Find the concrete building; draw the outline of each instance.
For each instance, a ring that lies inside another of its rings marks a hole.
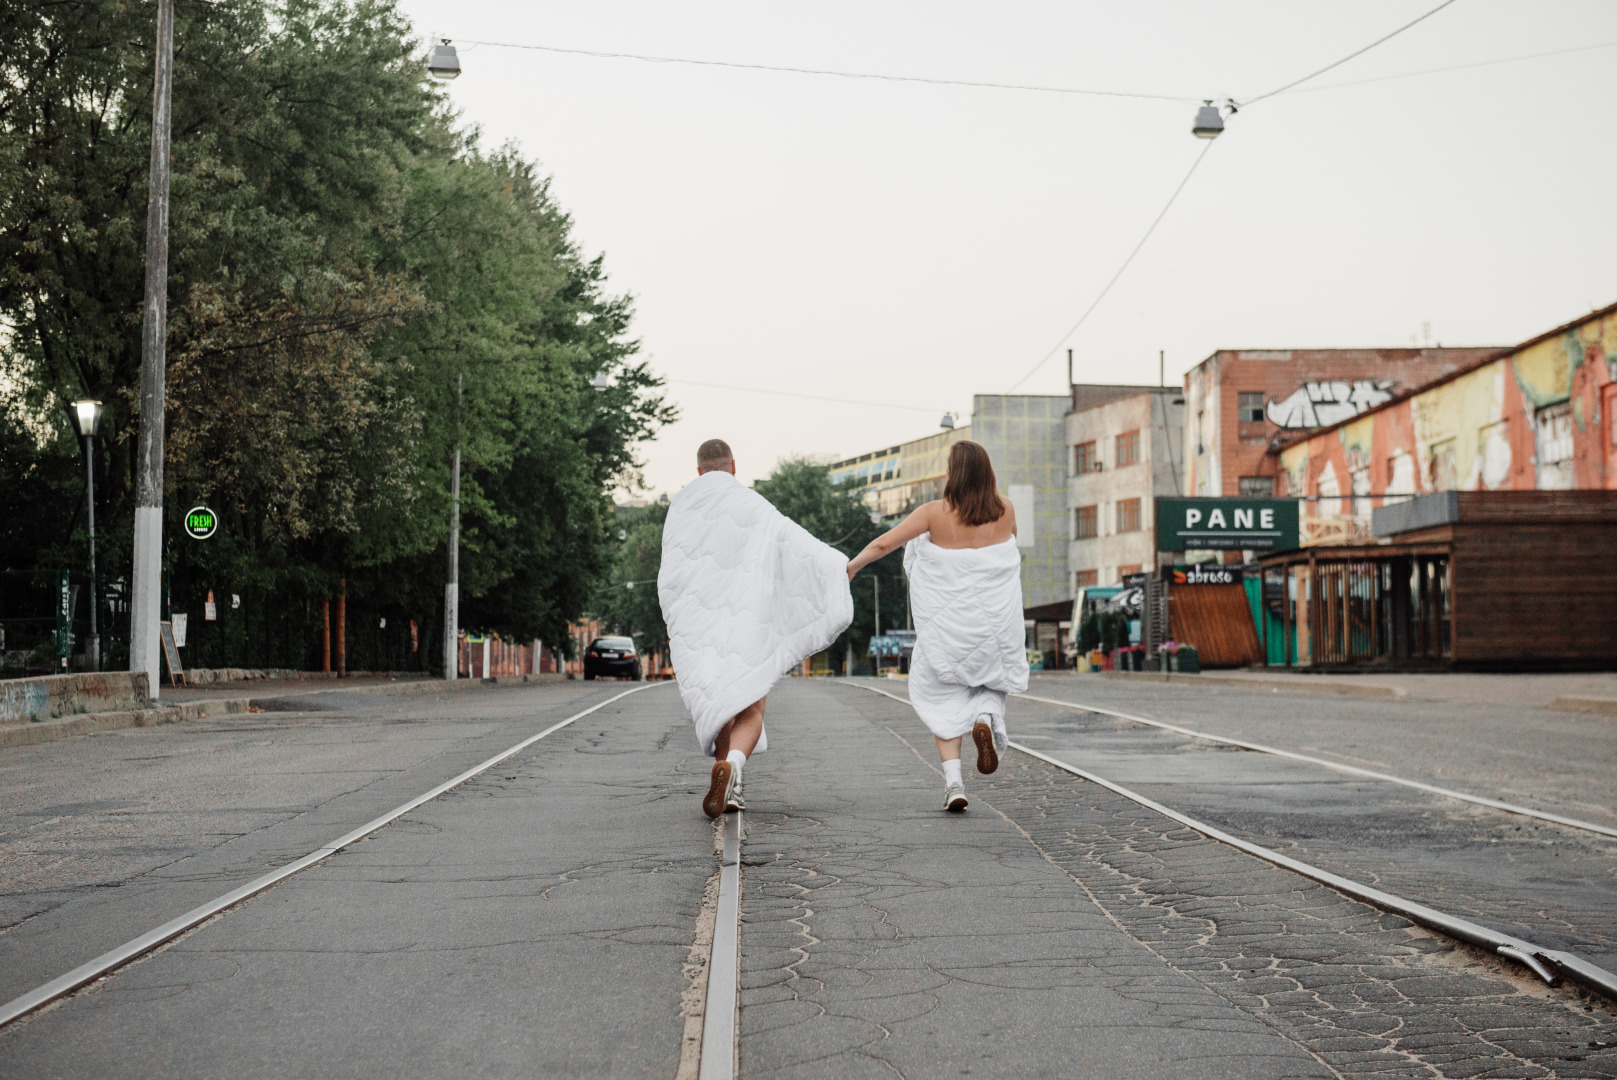
[[[973,400],[972,438],[987,449],[994,466],[1000,491],[1017,503],[1019,529],[1033,528],[1031,545],[1023,548],[1022,580],[1024,609],[1073,599],[1073,583],[1068,571],[1067,450],[1065,417],[1074,404],[1070,396],[976,395]]]
[[[968,424],[877,451],[834,462],[829,466],[831,479],[836,483],[855,482],[861,490],[866,504],[886,521],[904,516],[916,505],[942,497],[948,450],[955,441],[972,438]]]
[[[1264,495],[1276,492],[1277,460],[1268,453],[1273,445],[1307,431],[1338,423],[1498,354],[1502,348],[1433,348],[1218,350],[1184,376],[1186,471],[1186,495]]]
[[[840,484],[853,483],[862,493],[867,503],[874,510],[880,500],[880,493],[901,484],[901,446],[896,445],[834,462],[829,466],[831,481]]]
[[[1184,398],[1180,388],[1073,386],[1074,410],[1065,417],[1068,469],[1066,503],[1069,513],[1068,571],[1074,590],[1091,586],[1119,584],[1127,574],[1156,570],[1154,497],[1183,495]]]

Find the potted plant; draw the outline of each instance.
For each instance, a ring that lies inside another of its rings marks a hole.
[[[1195,674],[1200,672],[1199,655],[1194,645],[1169,642],[1163,646],[1162,653],[1165,658],[1164,670],[1178,673]]]

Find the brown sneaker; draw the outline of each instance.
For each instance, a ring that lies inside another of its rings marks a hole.
[[[702,805],[703,812],[710,818],[718,818],[724,813],[732,785],[733,766],[727,761],[717,761],[711,768],[710,787],[703,800]]]
[[[978,750],[977,767],[980,774],[991,774],[997,770],[999,759],[994,744],[993,732],[989,724],[979,721],[973,726],[971,734]]]

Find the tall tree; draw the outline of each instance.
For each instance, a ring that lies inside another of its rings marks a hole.
[[[609,486],[635,476],[634,446],[673,415],[629,338],[630,300],[607,293],[602,261],[580,253],[543,177],[511,147],[489,154],[455,125],[441,93],[426,80],[417,45],[392,0],[278,0],[252,4],[181,4],[176,30],[168,468],[170,528],[193,501],[213,503],[224,524],[209,545],[171,544],[169,565],[177,594],[217,583],[324,596],[344,576],[354,597],[392,605],[431,628],[441,603],[452,450],[463,448],[466,625],[558,640],[608,563]],[[0,340],[0,480],[0,519],[71,489],[75,447],[61,432],[59,402],[90,393],[110,405],[97,465],[105,567],[128,566],[154,15],[152,0],[45,0],[3,8],[8,51],[0,61]],[[25,534],[0,526],[0,551],[8,565],[62,564],[80,558],[72,528],[37,524]],[[610,390],[589,388],[597,373],[610,374]]]
[[[827,468],[802,457],[781,460],[769,476],[756,482],[755,489],[786,515],[815,536],[851,558],[886,528],[872,518],[872,514],[853,484],[833,484]],[[834,666],[844,664],[848,647],[852,646],[856,668],[868,665],[866,651],[875,629],[879,602],[882,629],[905,625],[908,600],[900,550],[868,566],[853,584],[854,617],[852,623],[829,649]]]

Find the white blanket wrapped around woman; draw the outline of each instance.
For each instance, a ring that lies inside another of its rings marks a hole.
[[[818,540],[727,471],[705,472],[674,496],[665,522],[658,590],[677,682],[704,753],[713,757],[718,731],[743,709],[766,696],[777,680],[803,659],[828,647],[852,621],[853,609],[846,571],[847,557]],[[767,738],[761,738],[754,753],[766,749]]]
[[[937,738],[950,739],[967,734],[979,719],[990,724],[998,752],[1006,752],[1005,695],[1026,690],[1028,681],[1020,576],[1020,555],[1014,537],[990,546],[971,549],[941,548],[925,534],[907,542],[904,561],[917,633],[910,669],[909,700],[923,722]]]

